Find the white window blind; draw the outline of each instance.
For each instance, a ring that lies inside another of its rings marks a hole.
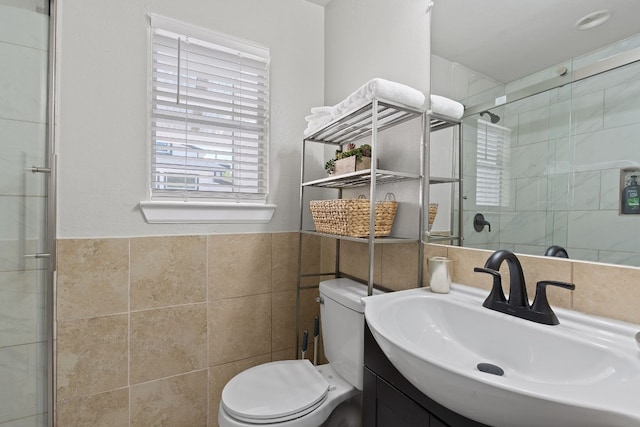
[[[510,167],[510,136],[511,130],[479,119],[477,125],[477,144],[476,199],[476,206],[488,206],[505,207],[509,205]]]
[[[152,17],[152,131],[151,197],[157,200],[171,199],[226,200],[230,199],[249,202],[266,201],[268,177],[268,160],[269,50],[214,33],[208,34],[202,30],[187,26],[181,27],[173,21],[160,22]]]

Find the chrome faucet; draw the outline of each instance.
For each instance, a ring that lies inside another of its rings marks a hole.
[[[474,271],[493,275],[493,284],[491,292],[484,302],[483,306],[497,311],[539,323],[553,325],[559,324],[558,318],[549,305],[546,293],[546,286],[551,285],[573,290],[576,286],[571,283],[544,280],[537,283],[535,296],[533,304],[529,305],[523,271],[519,260],[513,252],[506,250],[498,250],[487,259],[484,268],[475,267]],[[510,282],[508,299],[504,296],[501,277],[499,271],[502,261],[506,261],[509,269]]]

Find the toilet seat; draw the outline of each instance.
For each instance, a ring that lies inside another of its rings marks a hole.
[[[222,392],[221,405],[227,413],[236,419],[250,424],[266,424],[283,422],[304,416],[319,407],[326,399],[330,387],[329,383],[308,360],[288,360],[268,363],[254,367],[240,373],[227,383]]]

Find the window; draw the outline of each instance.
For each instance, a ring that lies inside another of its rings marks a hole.
[[[152,15],[152,57],[151,94],[152,106],[151,129],[151,200],[216,201],[229,201],[247,203],[266,203],[268,188],[268,163],[269,50],[263,47]]]
[[[477,125],[477,142],[476,201],[476,206],[486,206],[505,207],[509,205],[509,166],[510,134],[512,130],[479,119]]]

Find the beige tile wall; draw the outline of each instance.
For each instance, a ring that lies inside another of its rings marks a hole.
[[[574,283],[577,288],[573,291],[552,287],[547,290],[550,303],[556,306],[633,323],[640,324],[640,268],[591,263],[582,261],[537,256],[519,255],[523,269],[530,299],[535,295],[535,284],[542,280],[554,280]],[[446,250],[447,256],[454,260],[453,281],[489,290],[493,281],[486,275],[472,272],[474,267],[483,265],[492,251],[455,247],[438,246],[442,250]],[[504,265],[501,269],[504,291],[508,293],[508,271]]]
[[[225,383],[237,373],[252,366],[274,360],[289,359],[295,357],[296,293],[298,233],[65,240],[58,241],[56,396],[56,426],[216,426],[220,394]],[[537,281],[547,279],[574,282],[577,290],[549,289],[550,302],[554,305],[640,324],[640,269],[524,255],[520,257],[531,296]],[[454,260],[453,281],[489,290],[491,279],[472,270],[484,264],[491,251],[434,245],[426,245],[423,260],[418,260],[416,244],[375,246],[375,282],[393,290],[415,288],[419,261],[424,265],[424,284],[428,285],[427,259],[432,256],[448,256]],[[303,273],[331,273],[335,262],[335,240],[304,235],[303,240]],[[343,240],[340,252],[341,271],[365,279],[368,274],[366,245]],[[300,329],[312,331],[314,316],[319,314],[316,301],[318,277],[302,280],[307,289],[301,291]],[[320,361],[325,362],[320,341]]]
[[[221,389],[232,376],[249,367],[273,360],[290,359],[295,356],[296,285],[298,262],[298,233],[230,235],[58,240],[56,374],[56,426],[216,426]],[[320,239],[304,236],[305,272],[317,272],[321,269]],[[318,314],[317,289],[302,291],[302,317],[313,326],[313,317]],[[306,285],[317,284],[318,278],[305,280]]]
[[[575,292],[551,286],[547,291],[549,300],[552,305],[633,323],[640,324],[640,268],[601,264],[547,257],[518,255],[523,269],[529,297],[534,299],[536,282],[543,280],[554,280],[574,283],[576,287]],[[417,252],[415,245],[377,245],[374,250],[374,258],[381,267],[374,268],[374,282],[395,291],[414,287],[418,264],[416,256]],[[454,260],[452,281],[487,290],[491,290],[492,279],[485,274],[475,273],[473,267],[482,267],[494,251],[430,244],[425,246],[423,264],[423,284],[428,287],[428,266],[427,259],[433,256],[446,256]],[[342,247],[340,254],[340,265],[343,272],[365,279],[369,276],[366,267],[368,258],[367,245],[347,241]],[[501,271],[505,293],[508,293],[509,275],[507,265],[503,264]],[[333,243],[327,238],[326,247],[330,248]]]

